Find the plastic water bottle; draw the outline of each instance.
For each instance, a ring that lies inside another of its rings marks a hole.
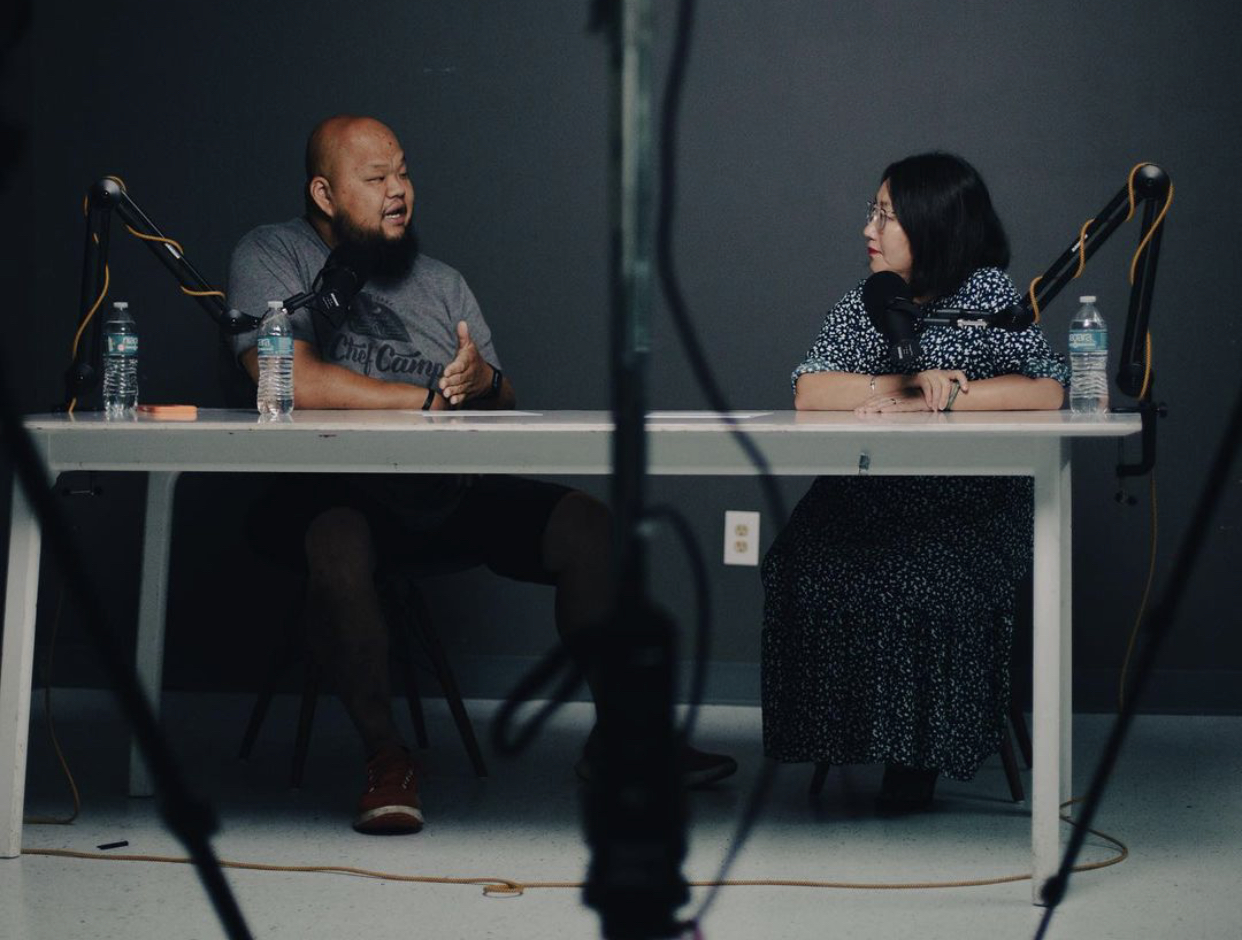
[[[293,370],[293,340],[292,327],[288,313],[283,308],[282,301],[268,301],[268,309],[261,324],[257,345],[259,372],[257,395],[257,408],[260,415],[267,418],[278,418],[292,414],[294,403]]]
[[[139,339],[135,322],[125,302],[114,302],[109,317],[104,326],[104,359],[103,400],[105,415],[109,418],[129,418],[134,416],[138,398],[138,361]]]
[[[1080,297],[1081,305],[1070,323],[1069,343],[1071,374],[1070,401],[1072,413],[1106,413],[1109,407],[1108,354],[1108,337],[1106,324],[1095,304],[1096,298],[1093,294]]]

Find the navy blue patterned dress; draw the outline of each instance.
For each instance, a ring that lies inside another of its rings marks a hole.
[[[820,761],[834,764],[889,762],[939,771],[965,781],[999,745],[1009,698],[1009,669],[1015,586],[1032,561],[1032,490],[1030,477],[839,477],[818,477],[763,560],[765,605],[762,644],[762,691],[765,752],[781,762]],[[1051,350],[1037,325],[1018,332],[929,326],[920,334],[921,356],[905,370],[962,369],[972,382],[1011,373],[1069,382],[1065,359]],[[874,329],[862,303],[860,283],[829,312],[813,346],[792,379],[809,372],[893,373],[885,339]],[[1019,296],[1005,271],[981,268],[940,305],[994,311],[1019,301]]]

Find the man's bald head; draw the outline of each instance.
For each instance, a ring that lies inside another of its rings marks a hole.
[[[318,175],[331,177],[343,150],[360,137],[373,135],[390,139],[394,145],[399,147],[395,133],[383,123],[371,117],[342,114],[329,117],[321,121],[312,131],[306,145],[305,164],[307,181]]]
[[[344,240],[359,241],[378,239],[379,243],[398,244],[411,232],[414,194],[399,141],[391,128],[374,118],[351,115],[337,115],[323,120],[314,128],[307,142],[305,195],[307,219],[331,248]]]
[[[322,177],[332,183],[339,179],[344,169],[361,148],[399,152],[401,148],[395,133],[386,125],[374,118],[367,116],[340,114],[323,119],[312,131],[307,141],[305,153],[305,181],[304,194],[308,215],[321,217],[325,214],[317,206],[311,194],[311,186],[316,177]]]

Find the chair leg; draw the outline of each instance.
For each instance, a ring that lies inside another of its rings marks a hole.
[[[402,662],[406,693],[407,704],[419,748],[426,749],[429,745],[429,741],[419,687],[417,682],[416,667],[409,644],[409,631],[413,629],[405,612],[392,611],[389,616],[390,633],[398,658]]]
[[[320,669],[316,664],[307,661],[298,725],[291,770],[291,788],[300,789],[303,779],[304,767],[308,749],[309,739],[320,687]]]
[[[1029,642],[1033,627],[1033,572],[1029,569],[1018,583],[1015,594],[1015,632],[1016,642]],[[1008,716],[1026,767],[1029,771],[1033,765],[1031,737],[1021,708],[1011,695],[1008,711]],[[1063,720],[1069,721],[1069,716],[1063,716]]]
[[[1009,719],[1015,735],[1027,769],[1031,769],[1033,765],[1032,758],[1032,747],[1030,735],[1021,708],[1016,704],[1011,702],[1009,709]]]
[[[259,731],[266,717],[274,691],[274,678],[269,678],[258,696],[250,714],[238,755],[238,759],[242,761],[248,761]]]
[[[284,634],[269,658],[262,687],[251,712],[239,751],[238,760],[248,761],[258,734],[266,718],[281,673],[299,657],[298,650],[301,641],[301,620],[304,604],[299,602],[290,613],[285,625]]]
[[[456,725],[477,776],[483,778],[489,775],[472,725],[467,713],[452,670],[430,618],[425,602],[417,588],[410,590],[410,601],[414,611],[414,621],[431,660]]]
[[[816,762],[808,791],[810,796],[818,796],[822,791],[831,765],[827,762]]]
[[[1009,729],[1005,728],[1003,732],[1000,754],[1010,790],[1011,796],[1015,803],[1021,803],[1025,801],[1025,793],[1011,739]]]

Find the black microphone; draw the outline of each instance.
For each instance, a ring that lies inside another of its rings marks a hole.
[[[290,313],[303,307],[308,307],[325,318],[335,329],[339,329],[348,318],[352,301],[363,287],[371,272],[374,254],[364,247],[353,243],[346,242],[337,246],[329,255],[323,267],[316,276],[309,291],[293,295],[283,301],[283,308]]]
[[[890,359],[897,364],[907,363],[917,358],[921,350],[916,336],[927,326],[946,326],[956,328],[988,328],[1019,332],[1034,323],[1034,311],[1021,303],[997,310],[985,310],[951,307],[933,309],[921,306],[910,299],[908,285],[900,276],[889,270],[872,275],[863,284],[863,303],[874,326],[890,342]]]
[[[303,307],[309,307],[329,321],[336,330],[347,320],[353,298],[360,292],[370,273],[373,255],[363,247],[351,244],[342,244],[331,252],[323,267],[315,278],[310,291],[299,293],[286,298],[281,304],[289,314]],[[225,310],[222,303],[217,322],[223,333],[234,335],[258,329],[263,318],[232,308]]]
[[[364,247],[352,242],[343,242],[332,251],[312,285],[312,298],[309,305],[328,320],[338,330],[348,317],[352,300],[361,290],[370,275],[374,254]]]
[[[890,271],[882,271],[871,275],[864,283],[862,294],[863,303],[874,327],[889,341],[889,359],[898,365],[914,361],[921,352],[916,336],[922,326],[915,315],[920,309],[908,296],[908,284],[897,274]]]

